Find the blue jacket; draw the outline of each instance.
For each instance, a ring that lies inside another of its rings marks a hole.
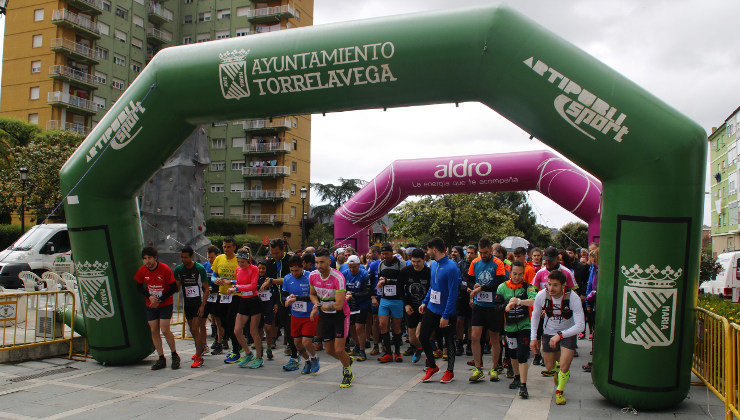
[[[430,310],[437,315],[441,315],[443,319],[448,319],[456,314],[456,303],[458,296],[458,287],[460,280],[460,273],[457,264],[446,256],[439,260],[431,263],[431,280],[430,287],[422,303]],[[433,303],[430,298],[433,292],[438,292],[440,295],[439,303]]]
[[[340,272],[345,276],[346,290],[352,293],[353,297],[349,303],[351,310],[369,310],[371,305],[371,297],[374,293],[369,275],[362,265],[356,275],[352,275],[348,267]]]

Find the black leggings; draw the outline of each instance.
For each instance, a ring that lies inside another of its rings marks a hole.
[[[451,316],[447,327],[442,329],[439,326],[441,315],[436,314],[427,308],[422,315],[421,324],[419,334],[419,339],[427,359],[427,367],[436,367],[433,348],[430,338],[433,332],[436,331],[438,340],[444,339],[444,343],[447,349],[448,361],[447,370],[454,371],[455,353],[456,316]]]
[[[221,321],[222,325],[229,335],[232,346],[232,351],[237,354],[239,354],[241,350],[240,345],[234,332],[236,317],[238,313],[239,304],[241,298],[237,296],[233,296],[231,303],[228,304],[228,311],[225,318],[222,318]]]

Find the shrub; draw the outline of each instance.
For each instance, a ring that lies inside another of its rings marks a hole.
[[[206,230],[209,235],[213,235],[232,236],[245,234],[247,230],[247,222],[242,220],[235,219],[214,218],[206,220]]]
[[[0,225],[0,249],[5,249],[13,243],[22,235],[21,228],[19,225],[11,225]],[[26,231],[32,227],[33,226],[26,226]]]
[[[261,242],[259,238],[255,235],[244,234],[234,235],[213,235],[209,233],[205,237],[210,240],[212,244],[218,247],[222,252],[222,243],[225,236],[232,236],[235,242],[237,249],[244,245],[245,243],[256,253],[258,249]]]

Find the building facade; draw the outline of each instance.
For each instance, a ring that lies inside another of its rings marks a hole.
[[[738,187],[740,183],[740,173],[737,169],[740,165],[740,146],[739,142],[740,138],[737,134],[740,117],[740,106],[718,127],[714,127],[708,138],[710,151],[709,166],[711,189],[710,196],[711,232],[713,254],[740,249],[740,202],[738,198]]]
[[[255,36],[261,33],[313,25],[313,0],[274,1],[210,0],[14,0],[7,11],[2,86],[0,93],[0,115],[14,117],[40,125],[42,129],[61,129],[87,135],[90,131],[160,49],[175,45],[209,41],[238,36]],[[286,237],[292,247],[300,247],[301,187],[308,188],[310,177],[310,115],[269,119],[214,122],[208,130],[208,143],[211,163],[205,172],[205,218],[220,217],[243,219],[249,223],[247,233],[272,237]]]

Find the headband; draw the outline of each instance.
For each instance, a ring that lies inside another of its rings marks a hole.
[[[251,257],[249,253],[247,252],[240,252],[236,254],[237,258],[242,259],[251,259]]]

